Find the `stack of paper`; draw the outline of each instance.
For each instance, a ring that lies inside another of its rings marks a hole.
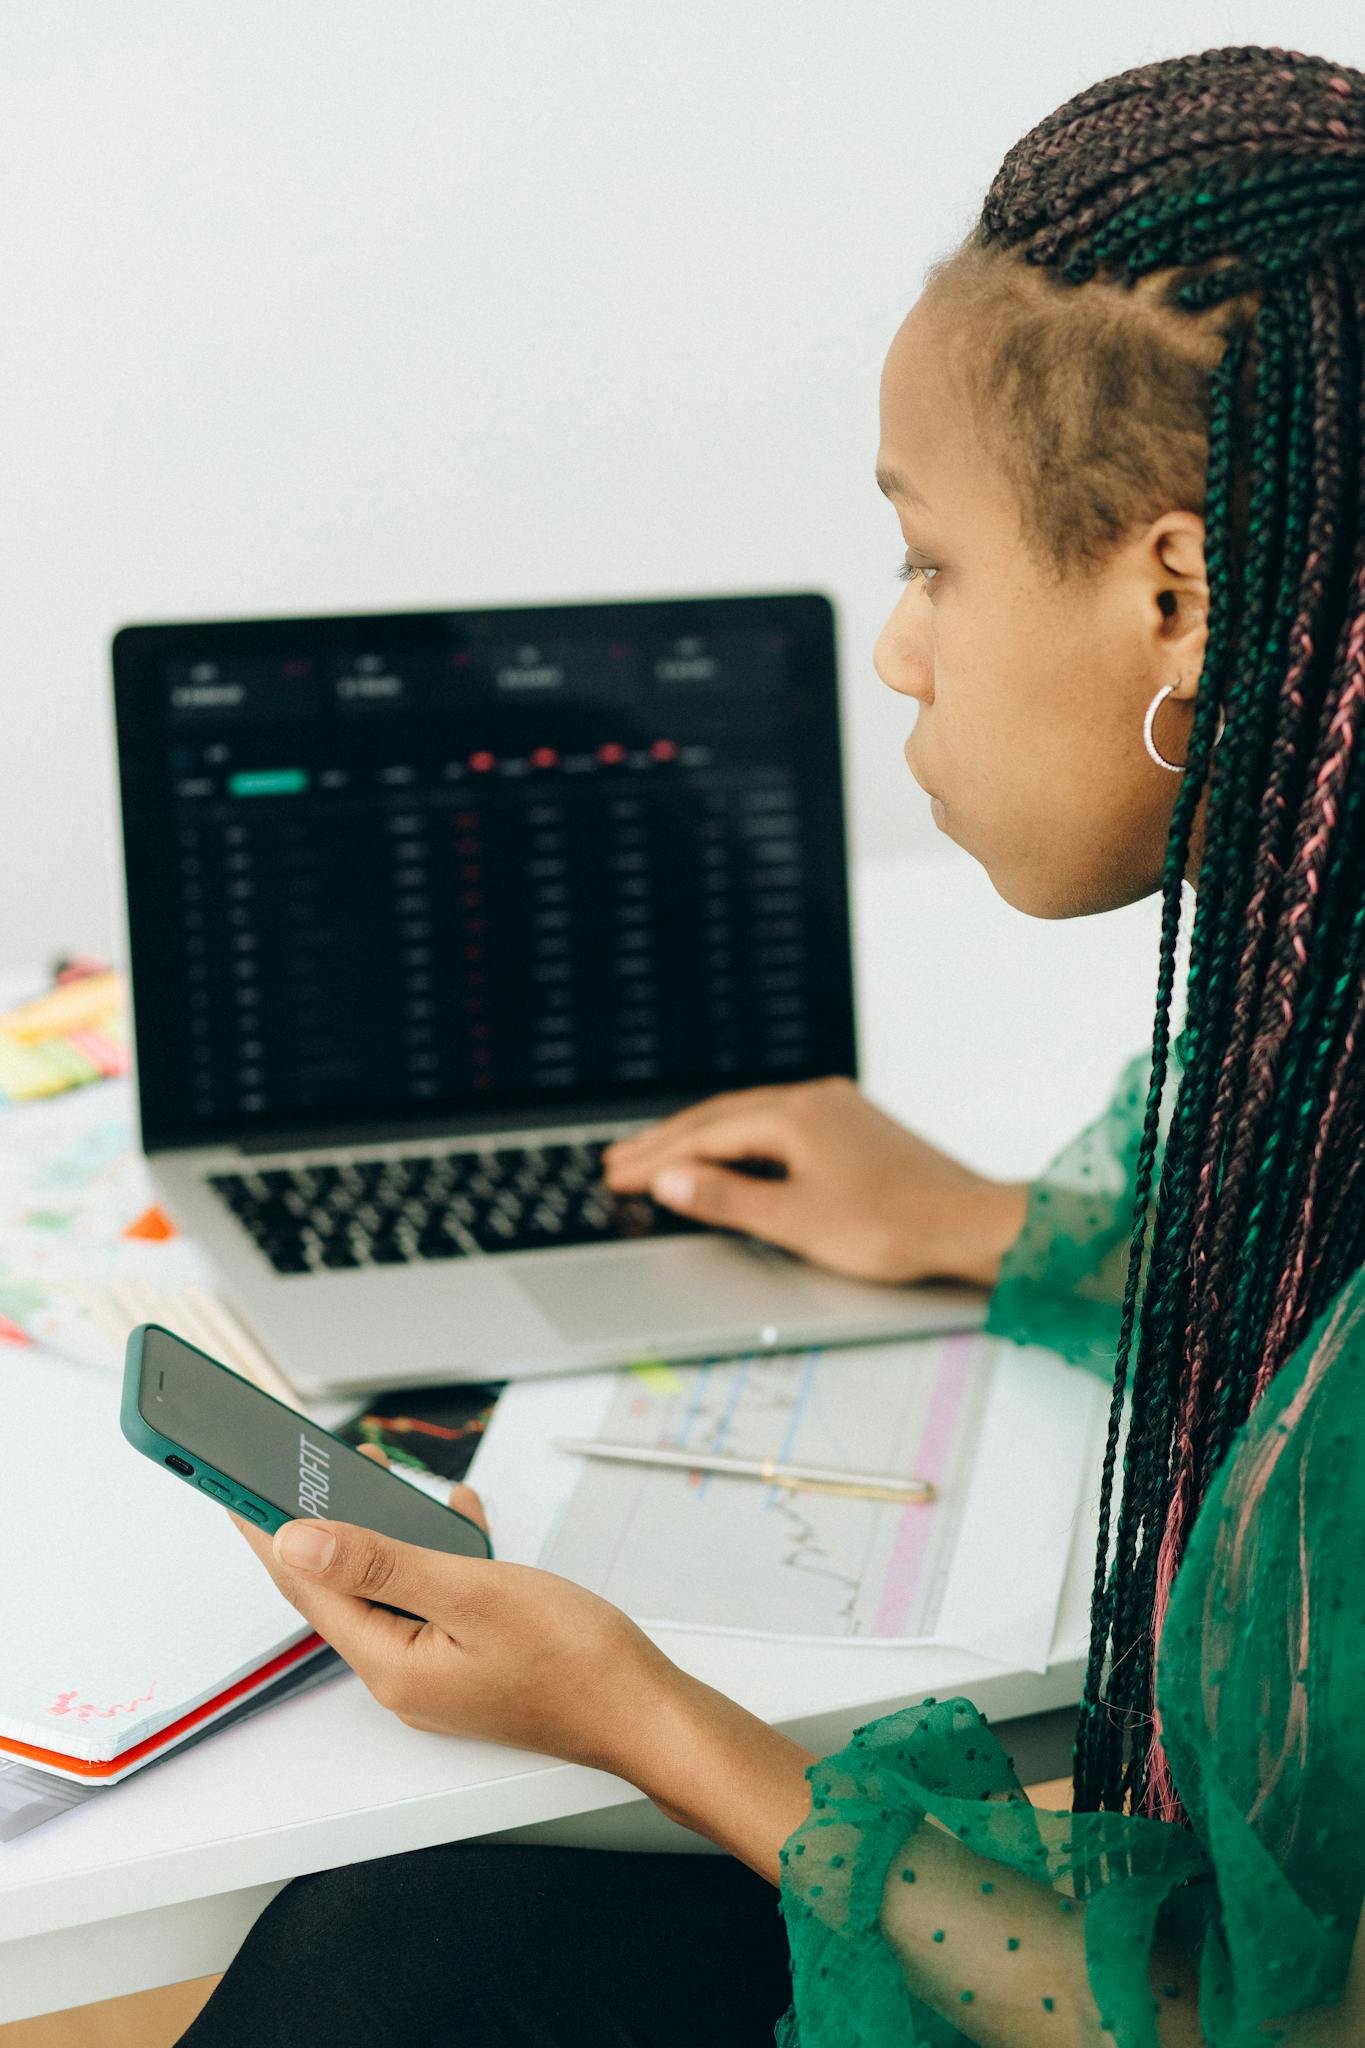
[[[85,1783],[111,1784],[209,1725],[326,1648],[279,1592],[220,1507],[202,1499],[131,1449],[119,1431],[117,1381],[34,1350],[0,1365],[4,1426],[0,1434],[0,1757]]]

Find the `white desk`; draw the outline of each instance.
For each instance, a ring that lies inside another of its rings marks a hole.
[[[695,1844],[617,1778],[541,1757],[413,1731],[382,1711],[348,1673],[307,1696],[278,1706],[0,1849],[0,2023],[222,1969],[263,1904],[294,1874],[454,1839],[533,1828],[560,1841]],[[1103,918],[1057,923],[1029,920],[1002,904],[976,863],[951,846],[939,854],[866,866],[856,878],[863,1081],[882,1104],[977,1168],[1015,1179],[1034,1171],[1103,1104],[1123,1058],[1148,1040],[1155,991],[1159,905],[1155,899]],[[1075,1703],[1082,1677],[1094,1532],[1095,1487],[1086,1486],[1047,1676],[1015,1671],[951,1649],[768,1643],[671,1631],[659,1638],[676,1661],[822,1754],[842,1743],[853,1726],[912,1698],[968,1693],[994,1722]],[[1098,1477],[1099,1443],[1091,1445],[1087,1469]]]

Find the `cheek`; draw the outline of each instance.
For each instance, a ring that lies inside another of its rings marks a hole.
[[[1075,694],[1081,674],[1093,674],[1093,654],[1088,654],[1089,637],[1086,625],[1062,595],[1042,599],[1034,588],[1001,580],[950,621],[945,609],[939,636],[945,655],[950,645],[970,673],[983,701],[989,700],[997,717],[1011,727],[1053,726],[1067,701]]]
[[[1035,700],[1042,657],[1030,635],[1020,631],[1012,617],[988,601],[972,605],[963,594],[945,592],[934,606],[928,656],[934,673],[936,714],[945,747],[979,758],[983,767],[999,746],[1007,747],[1027,721],[1027,707]]]
[[[983,602],[971,608],[949,601],[946,592],[935,613],[933,646],[934,710],[925,743],[925,774],[939,773],[946,802],[960,804],[963,821],[974,820],[984,829],[989,819],[1009,837],[1011,820],[1035,818],[1038,792],[1065,777],[1067,690],[1064,679],[1071,658],[1030,609]]]
[[[932,766],[942,765],[950,828],[989,871],[997,890],[1013,907],[1042,918],[1072,917],[1133,900],[1143,890],[1132,882],[1133,848],[1145,849],[1143,820],[1134,811],[1127,746],[1126,702],[1122,651],[1085,612],[1055,618],[1022,608],[985,620],[962,648],[962,667],[949,660],[946,631],[940,648],[938,695],[944,714]],[[1141,768],[1140,714],[1132,729],[1132,757]]]

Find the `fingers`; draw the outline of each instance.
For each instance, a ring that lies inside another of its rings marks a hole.
[[[655,1176],[673,1164],[761,1158],[787,1159],[792,1141],[788,1092],[766,1088],[713,1098],[607,1150],[602,1163],[608,1185],[622,1193],[654,1191]]]
[[[286,1599],[297,1608],[312,1628],[336,1649],[374,1690],[377,1676],[390,1669],[395,1659],[407,1653],[424,1625],[370,1604],[368,1600],[326,1583],[324,1575],[300,1571],[284,1563],[270,1535],[235,1515],[230,1517]],[[313,1528],[310,1522],[283,1526]]]
[[[459,1607],[468,1572],[478,1568],[478,1562],[410,1544],[349,1522],[307,1518],[283,1524],[272,1539],[275,1562],[308,1584],[357,1599],[403,1608],[410,1614],[438,1618]]]
[[[603,1156],[604,1166],[609,1166],[672,1147],[681,1141],[689,1141],[710,1124],[749,1112],[763,1113],[764,1099],[780,1092],[769,1087],[723,1092],[691,1106],[609,1146]]]
[[[480,1496],[471,1486],[458,1482],[452,1485],[448,1499],[448,1505],[476,1524],[491,1539],[491,1532],[486,1511]]]
[[[792,1214],[792,1189],[782,1181],[758,1179],[715,1165],[691,1163],[667,1166],[651,1182],[651,1193],[662,1205],[703,1223],[760,1237],[778,1245],[788,1245]]]
[[[452,1485],[448,1498],[448,1505],[476,1524],[491,1539],[491,1532],[486,1510],[480,1496],[472,1487],[457,1481]],[[390,1463],[387,1454],[381,1446],[370,1442],[358,1447],[363,1455],[368,1456],[387,1467]]]

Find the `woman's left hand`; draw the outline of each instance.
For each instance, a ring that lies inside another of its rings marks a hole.
[[[643,1739],[656,1741],[682,1674],[627,1616],[594,1594],[550,1572],[495,1560],[455,1556],[408,1544],[348,1522],[306,1519],[287,1523],[271,1536],[232,1516],[283,1594],[356,1671],[377,1701],[414,1728],[491,1740],[632,1776],[638,1783],[648,1761],[638,1753]],[[449,1504],[488,1530],[481,1502],[470,1487],[455,1486]],[[423,1619],[405,1619],[388,1608],[400,1607]]]
[[[272,1538],[234,1515],[233,1519],[284,1595],[356,1671],[376,1699],[411,1727],[513,1745],[612,1772],[639,1787],[667,1816],[715,1841],[777,1885],[780,1846],[809,1811],[808,1751],[670,1661],[626,1615],[586,1589],[539,1569],[487,1559],[459,1557],[404,1543],[350,1523],[307,1519],[284,1524]],[[471,1488],[455,1486],[449,1504],[488,1530],[481,1502]],[[387,1463],[376,1446],[364,1451]]]

